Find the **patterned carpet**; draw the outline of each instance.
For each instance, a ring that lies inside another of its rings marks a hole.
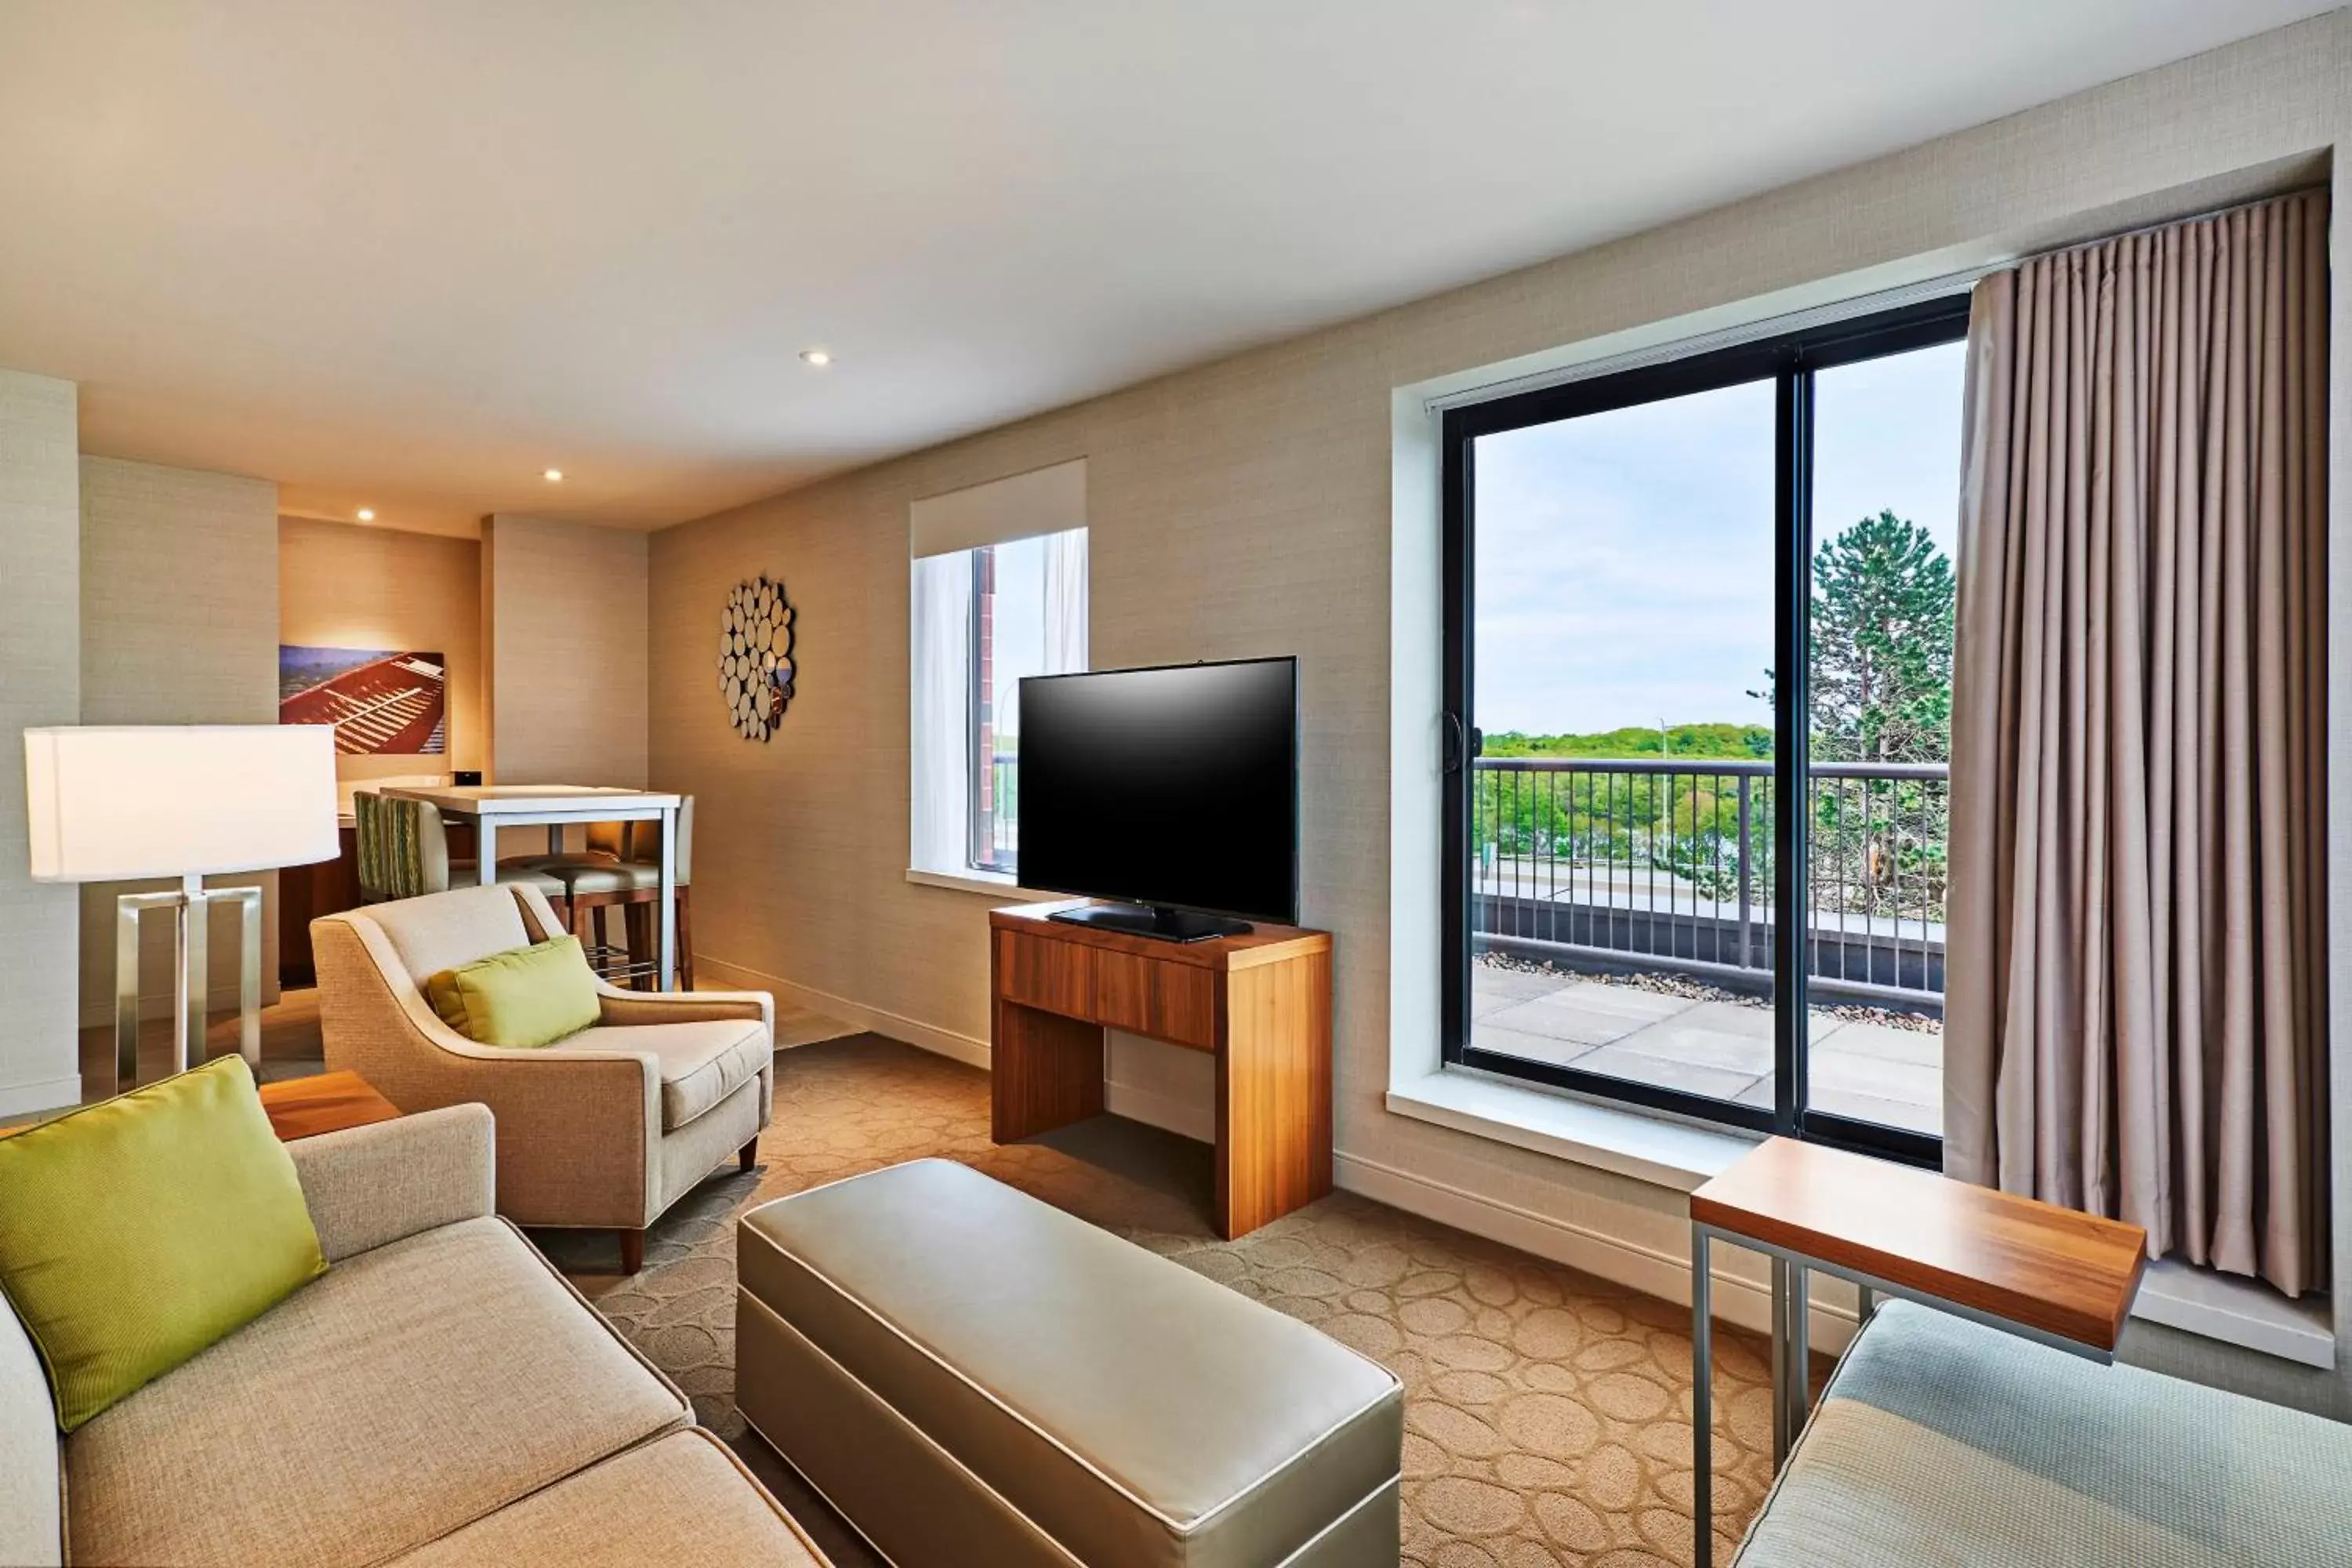
[[[985,1074],[870,1034],[780,1053],[775,1117],[755,1173],[718,1176],[680,1204],[649,1237],[646,1269],[635,1279],[616,1279],[610,1238],[556,1232],[536,1237],[596,1303],[692,1396],[701,1420],[734,1444],[845,1568],[879,1562],[742,1426],[732,1406],[733,1219],[749,1205],[864,1170],[928,1154],[958,1159],[1318,1327],[1394,1369],[1407,1384],[1403,1561],[1431,1568],[1650,1568],[1690,1561],[1690,1353],[1685,1310],[1342,1193],[1234,1243],[1218,1241],[1205,1221],[1212,1176],[1206,1146],[1109,1117],[1017,1146],[991,1144]],[[1737,1332],[1717,1335],[1717,1562],[1725,1561],[1769,1479],[1769,1381],[1759,1343]]]

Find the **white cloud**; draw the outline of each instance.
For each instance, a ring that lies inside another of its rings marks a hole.
[[[1769,722],[1769,712],[1745,692],[1760,685],[1772,651],[1773,395],[1762,382],[1480,438],[1476,446],[1475,721],[1488,731],[1588,731],[1664,722]],[[1817,382],[1816,516],[1828,531],[1886,507],[1922,523],[1949,551],[1958,496],[1961,345],[1822,372]]]

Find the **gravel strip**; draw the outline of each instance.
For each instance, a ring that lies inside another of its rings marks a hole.
[[[1476,962],[1496,970],[1512,973],[1555,975],[1683,998],[1696,1002],[1720,1002],[1769,1011],[1770,999],[1722,988],[1677,972],[1661,971],[1623,973],[1590,973],[1492,951],[1478,954]],[[1926,1015],[1857,1004],[1814,1004],[1811,1012],[1847,1023],[1873,1023],[1925,1033],[1942,1034],[1942,1020]]]

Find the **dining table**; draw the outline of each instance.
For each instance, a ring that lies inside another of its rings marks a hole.
[[[621,787],[551,784],[432,785],[385,786],[383,795],[431,804],[446,817],[468,821],[476,826],[478,842],[476,862],[481,885],[495,885],[498,871],[497,830],[501,827],[545,826],[550,855],[564,854],[564,830],[572,825],[603,822],[652,821],[659,824],[658,896],[658,989],[677,989],[677,821],[684,799],[680,795]]]

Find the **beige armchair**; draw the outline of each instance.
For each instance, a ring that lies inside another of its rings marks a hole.
[[[564,931],[546,897],[533,886],[463,888],[324,917],[311,923],[327,1067],[357,1071],[404,1112],[478,1101],[493,1110],[499,1129],[497,1211],[521,1226],[609,1229],[618,1232],[625,1272],[641,1268],[645,1229],[732,1152],[750,1170],[772,1106],[773,1003],[766,993],[631,993],[599,982],[600,1022],[546,1048],[513,1049],[480,1046],[445,1026],[421,991],[431,973]]]

